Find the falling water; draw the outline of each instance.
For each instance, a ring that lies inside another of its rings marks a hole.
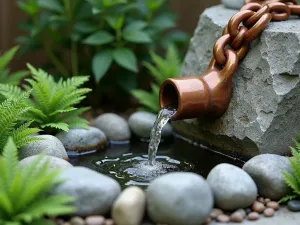
[[[151,131],[150,140],[150,142],[148,148],[148,159],[149,165],[153,166],[155,162],[156,155],[160,141],[161,141],[161,133],[163,128],[167,123],[172,116],[176,113],[176,107],[172,106],[173,105],[168,105],[160,110],[160,112],[159,112],[155,122]]]

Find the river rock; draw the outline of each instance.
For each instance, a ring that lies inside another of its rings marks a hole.
[[[44,153],[48,155],[68,160],[67,152],[66,151],[63,145],[59,139],[54,136],[50,135],[39,135],[40,140],[30,143],[24,146],[20,149],[19,154],[20,159],[23,159],[30,156],[37,155]]]
[[[208,175],[207,181],[211,188],[212,189],[216,206],[224,210],[235,210],[241,208],[245,208],[249,206],[256,200],[257,194],[257,188],[253,180],[246,172],[239,168],[235,166],[230,164],[222,163],[213,168]]]
[[[146,112],[136,112],[131,115],[128,120],[129,126],[134,134],[142,138],[150,138],[150,134],[153,126],[156,120],[156,115],[152,113]],[[162,137],[166,138],[172,136],[172,128],[170,124],[169,123],[164,126],[164,127],[162,131]]]
[[[221,3],[224,4],[225,7],[232,9],[238,9],[242,8],[244,4],[244,0],[221,0]]]
[[[117,181],[107,176],[94,171],[84,167],[73,167],[63,172],[59,177],[65,181],[53,190],[53,194],[62,194],[71,196],[75,198],[75,202],[72,204],[76,207],[77,211],[75,215],[81,216],[98,215],[104,215],[109,212],[111,208],[113,203],[116,199],[120,193],[121,188]]]
[[[296,212],[300,212],[300,200],[291,200],[289,201],[288,202],[288,208],[292,211]]]
[[[131,135],[130,129],[128,124],[126,120],[118,115],[117,114],[109,113],[105,113],[96,118],[93,125],[102,131],[106,134],[107,138],[113,141],[127,141],[130,139]]]
[[[292,139],[299,130],[300,124],[299,116],[300,112],[300,40],[300,19],[291,19],[283,22],[273,22],[263,31],[262,35],[253,42],[247,55],[244,60],[240,62],[238,69],[233,77],[233,94],[228,108],[225,114],[220,118],[211,120],[206,117],[177,121],[172,124],[174,129],[180,134],[214,149],[234,155],[241,155],[248,158],[262,153],[287,154],[291,152],[289,148],[293,143]],[[182,72],[183,76],[201,74],[206,70],[212,56],[214,43],[221,34],[224,27],[232,16],[239,11],[225,8],[224,6],[218,5],[205,10],[201,16],[200,21],[191,39],[190,46],[184,61]]]
[[[102,131],[97,128],[89,126],[88,129],[78,128],[73,128],[71,129],[67,132],[62,132],[56,135],[56,136],[63,144],[66,150],[79,152],[83,152],[92,150],[96,150],[105,147],[107,140],[106,136]]]
[[[49,163],[49,168],[52,169],[63,169],[61,170],[67,169],[71,167],[73,167],[74,166],[65,160],[60,158],[59,158],[51,156],[46,155],[37,163],[44,164],[47,160]],[[19,165],[22,169],[22,167],[26,166],[36,160],[36,159],[41,156],[35,155],[33,156],[32,156],[25,158],[19,162]]]
[[[155,223],[175,225],[198,225],[204,222],[208,216],[209,216],[213,206],[213,196],[208,184],[201,176],[194,173],[186,172],[174,172],[160,176],[151,182],[146,193],[147,197],[147,207],[149,216]]]
[[[112,218],[116,224],[121,225],[140,225],[141,222],[144,216],[145,210],[146,200],[146,196],[143,190],[138,187],[136,187],[132,186],[125,189],[117,199],[114,204],[112,210]]]
[[[258,192],[260,196],[274,200],[279,200],[283,197],[288,194],[290,190],[284,181],[284,178],[281,171],[286,171],[291,172],[290,164],[288,159],[289,158],[273,154],[263,154],[254,157],[248,161],[244,164],[243,169],[245,171],[252,177],[256,184],[258,188]]]

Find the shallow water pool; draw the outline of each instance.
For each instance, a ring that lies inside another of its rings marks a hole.
[[[133,140],[129,145],[112,145],[108,148],[91,154],[71,157],[70,162],[74,165],[87,167],[112,177],[118,181],[123,188],[130,185],[137,185],[144,189],[155,178],[166,173],[176,171],[185,171],[194,172],[206,177],[211,169],[218,164],[223,163],[229,163],[241,167],[244,163],[244,161],[215,152],[214,151],[196,144],[192,144],[176,136],[171,142],[165,143],[161,143],[158,150],[155,166],[148,166],[148,143],[137,140]]]

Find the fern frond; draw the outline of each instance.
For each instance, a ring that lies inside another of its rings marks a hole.
[[[8,65],[11,61],[18,50],[20,48],[17,46],[15,47],[14,47],[7,51],[3,54],[2,55],[0,58],[0,70],[2,70],[6,67],[8,66]]]
[[[287,196],[286,196],[279,200],[281,201],[277,202],[279,203],[282,204],[280,203],[285,203],[298,197],[297,195],[289,195]]]
[[[0,94],[4,96],[6,99],[10,99],[15,100],[19,98],[23,93],[23,91],[17,86],[6,84],[0,84]]]
[[[3,154],[0,158],[0,224],[34,224],[38,221],[43,222],[44,216],[51,216],[64,215],[72,213],[76,210],[72,207],[68,205],[74,201],[72,197],[61,195],[49,195],[50,191],[59,183],[64,181],[58,180],[59,171],[54,169],[50,169],[48,160],[44,161],[44,155],[41,155],[32,161],[30,164],[26,165],[20,170],[18,165],[17,148],[13,141],[14,140],[10,137],[3,150]]]
[[[12,134],[13,139],[16,144],[17,148],[21,148],[23,146],[31,142],[39,140],[39,138],[37,137],[30,137],[33,135],[41,131],[40,129],[36,128],[29,128],[33,121],[30,121],[22,125],[13,131]]]
[[[141,105],[143,105],[153,112],[154,113],[158,112],[160,109],[158,100],[157,96],[154,95],[143,90],[135,90],[131,92],[139,101]]]
[[[69,125],[66,123],[62,122],[58,122],[56,123],[52,123],[44,124],[40,127],[45,128],[47,128],[48,127],[57,129],[62,130],[67,132],[68,130],[69,132]]]
[[[292,188],[293,192],[298,195],[300,195],[300,186],[297,182],[297,178],[296,180],[295,177],[291,174],[285,171],[283,171],[284,180],[287,185],[291,188]]]

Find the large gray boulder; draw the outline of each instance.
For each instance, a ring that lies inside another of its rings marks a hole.
[[[300,20],[296,18],[281,22],[273,22],[269,25],[258,39],[253,42],[245,59],[241,62],[237,71],[233,78],[233,95],[228,110],[221,118],[210,120],[203,118],[173,122],[175,130],[179,133],[213,148],[232,154],[238,154],[248,157],[263,153],[285,154],[290,151],[288,146],[293,143],[292,139],[299,130],[300,124],[299,116],[300,112],[300,49]],[[195,75],[202,74],[206,69],[212,56],[213,45],[222,32],[229,19],[238,11],[225,8],[221,5],[206,9],[202,15],[199,23],[191,40],[189,49],[185,58],[182,75]]]

